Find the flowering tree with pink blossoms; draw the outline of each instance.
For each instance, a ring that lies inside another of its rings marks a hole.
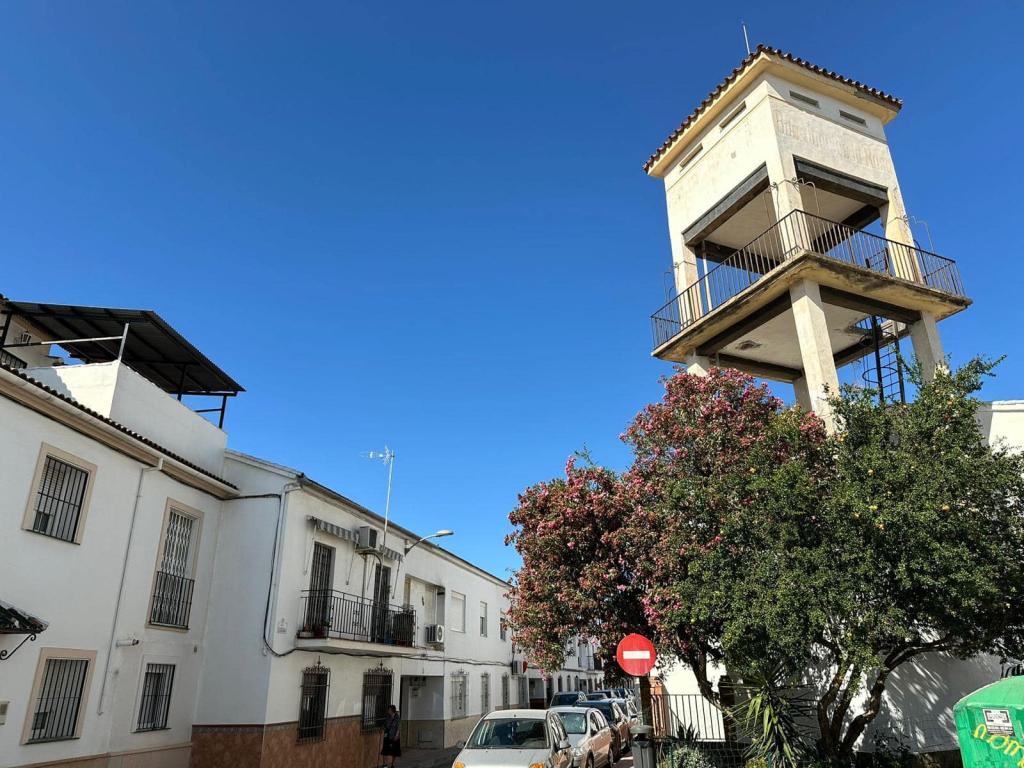
[[[576,634],[596,638],[608,653],[625,633],[639,632],[652,638],[660,654],[689,664],[705,697],[719,702],[719,692],[707,675],[709,661],[725,664],[734,680],[779,688],[796,683],[813,687],[817,750],[832,760],[847,759],[879,709],[892,671],[932,650],[966,658],[984,651],[1018,657],[1024,653],[1024,606],[1017,576],[1024,556],[1024,460],[1008,451],[986,447],[976,426],[974,394],[991,365],[977,360],[960,371],[918,383],[919,396],[909,404],[877,404],[869,392],[850,390],[832,401],[842,430],[830,437],[817,417],[785,406],[766,389],[737,371],[713,369],[707,378],[678,373],[665,381],[664,398],[642,409],[622,437],[634,451],[633,464],[622,474],[577,459],[568,461],[564,476],[526,489],[509,518],[516,528],[508,538],[524,561],[512,587],[510,621],[533,662],[549,670],[561,666],[566,642]]]

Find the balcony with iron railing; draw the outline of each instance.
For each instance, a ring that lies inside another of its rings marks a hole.
[[[395,605],[334,590],[307,590],[302,593],[298,638],[303,640],[314,639],[348,640],[397,646],[412,647],[416,638],[416,610],[410,606]]]
[[[158,570],[155,580],[150,612],[150,624],[181,629],[188,629],[189,619],[195,581],[189,578]]]
[[[654,349],[658,349],[735,298],[790,266],[799,257],[809,254],[832,264],[861,271],[875,277],[928,289],[948,297],[956,297],[958,306],[967,303],[957,266],[954,261],[913,245],[909,245],[795,209],[741,248],[732,253],[656,311],[651,317]]]

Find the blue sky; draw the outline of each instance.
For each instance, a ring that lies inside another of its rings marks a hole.
[[[559,473],[569,453],[586,445],[598,460],[621,468],[629,459],[617,436],[641,405],[659,396],[658,378],[671,369],[650,357],[649,314],[661,304],[669,246],[661,184],[641,173],[641,164],[666,135],[744,55],[739,19],[747,20],[752,42],[766,42],[902,97],[906,107],[888,131],[909,211],[930,223],[938,252],[958,260],[974,307],[939,326],[954,363],[979,353],[1010,356],[984,393],[994,399],[1023,398],[1021,347],[1020,189],[1022,104],[1016,94],[1024,13],[1019,3],[712,4],[592,2],[562,3],[7,3],[0,10],[0,293],[26,300],[154,308],[249,390],[230,406],[227,424],[232,447],[291,465],[371,507],[383,508],[385,469],[359,455],[388,443],[397,452],[393,515],[414,530],[457,529],[449,548],[501,574],[517,560],[501,543],[517,490]]]

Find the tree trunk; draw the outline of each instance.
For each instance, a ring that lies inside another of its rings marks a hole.
[[[881,667],[878,672],[869,693],[867,701],[862,712],[855,717],[848,727],[840,745],[840,754],[852,754],[854,745],[863,734],[866,728],[875,718],[880,710],[882,696],[884,692],[887,679],[892,670],[887,667]]]

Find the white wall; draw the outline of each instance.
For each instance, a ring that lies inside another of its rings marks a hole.
[[[219,502],[156,471],[145,472],[125,578],[125,587],[115,638],[137,637],[137,646],[116,648],[111,656],[101,715],[99,694],[108,660],[108,649],[133,508],[144,465],[9,400],[0,397],[0,488],[8,502],[0,511],[0,579],[4,599],[50,622],[35,642],[27,643],[0,666],[0,700],[11,701],[6,725],[0,728],[0,765],[32,763],[117,750],[145,749],[188,742],[199,668]],[[95,651],[97,655],[87,699],[81,739],[25,746],[20,744],[40,649],[53,647]],[[203,513],[189,630],[179,631],[147,626],[150,596],[167,502],[169,498]],[[40,448],[43,442],[97,466],[79,545],[22,530],[24,513],[34,495],[32,483]],[[168,730],[134,734],[142,666],[147,659],[177,664]],[[0,636],[2,647],[11,649],[21,636]]]
[[[978,411],[978,421],[983,434],[990,445],[1016,451],[1024,450],[1024,400],[1013,400],[1009,401],[996,401],[983,405]]]
[[[167,449],[217,475],[222,471],[227,438],[224,432],[123,363],[114,362],[25,369],[26,374],[105,416],[143,435]]]

